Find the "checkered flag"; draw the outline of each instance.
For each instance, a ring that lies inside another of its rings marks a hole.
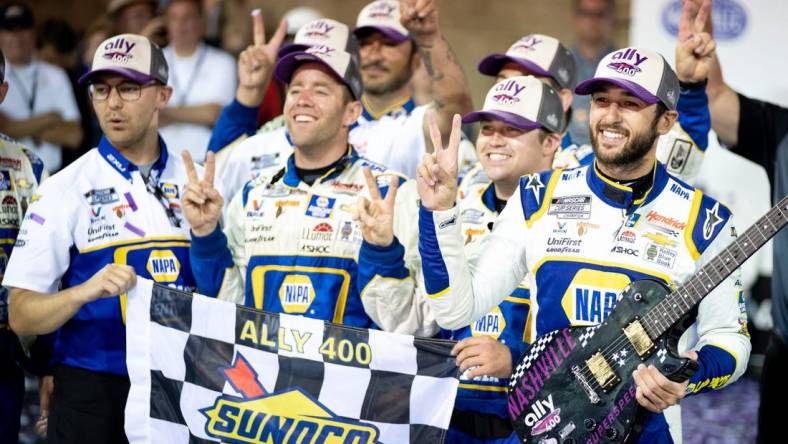
[[[126,410],[126,432],[130,442],[204,443],[225,441],[242,443],[339,442],[377,443],[442,442],[448,427],[458,384],[456,366],[450,352],[453,342],[418,338],[379,331],[346,327],[308,318],[262,312],[215,299],[174,290],[139,278],[135,289],[129,292],[127,315],[127,363],[131,384]]]

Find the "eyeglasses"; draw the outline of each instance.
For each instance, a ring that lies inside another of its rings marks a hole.
[[[121,99],[126,102],[130,102],[138,100],[141,97],[142,89],[154,85],[154,83],[150,83],[145,85],[141,85],[137,83],[129,82],[126,82],[113,86],[103,83],[92,83],[89,87],[89,92],[93,101],[103,101],[108,99],[113,88],[116,90]]]

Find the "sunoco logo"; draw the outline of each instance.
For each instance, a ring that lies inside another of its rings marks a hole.
[[[740,36],[746,31],[748,22],[748,15],[741,3],[733,0],[715,0],[713,4],[712,15],[712,19],[715,39],[720,40],[733,40]],[[670,35],[678,35],[678,25],[681,17],[682,1],[677,0],[668,4],[662,12],[662,20],[664,28]]]
[[[341,418],[301,389],[297,387],[276,392],[268,393],[258,379],[258,375],[244,356],[238,353],[232,366],[221,370],[225,378],[242,397],[223,395],[217,398],[212,406],[199,410],[207,419],[205,427],[206,434],[226,442],[241,443],[264,443],[268,444],[289,443],[326,443],[330,444],[353,443],[378,443],[379,430],[372,425]]]

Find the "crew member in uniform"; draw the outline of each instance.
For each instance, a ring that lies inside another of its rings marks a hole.
[[[458,188],[458,204],[465,249],[469,255],[479,249],[501,211],[518,186],[521,176],[551,168],[556,151],[560,149],[561,135],[565,127],[564,114],[558,92],[532,76],[518,76],[499,81],[489,91],[482,110],[464,115],[464,123],[480,122],[480,131],[476,144],[480,164],[465,175]],[[499,443],[518,442],[508,418],[506,392],[512,362],[517,360],[529,343],[529,321],[530,296],[528,280],[524,279],[504,300],[468,326],[453,330],[440,330],[440,338],[460,340],[454,352],[470,353],[476,361],[463,362],[460,368],[462,372],[447,442]],[[359,207],[359,218],[365,240],[360,253],[361,296],[366,310],[377,324],[385,330],[409,334],[429,335],[436,330],[435,320],[426,304],[417,243],[418,198],[414,181],[408,181],[397,194],[396,206],[387,204],[392,199],[377,199]],[[392,293],[389,282],[401,280],[410,284],[409,293]],[[394,238],[395,224],[400,235]]]
[[[188,222],[183,218],[179,199],[186,182],[186,170],[180,158],[169,154],[157,130],[159,112],[166,106],[172,91],[167,85],[168,69],[161,49],[141,35],[122,34],[107,39],[97,47],[91,70],[79,80],[88,83],[92,103],[104,134],[98,146],[46,181],[26,214],[2,284],[10,289],[9,323],[17,335],[39,335],[57,331],[52,361],[54,365],[54,393],[48,427],[48,442],[108,443],[125,442],[124,411],[129,386],[125,357],[125,292],[133,286],[138,276],[186,290],[195,288],[187,251],[190,245]]]
[[[39,184],[47,175],[43,163],[37,156],[14,140],[0,132],[0,279],[4,275],[8,260],[19,232],[19,226]],[[4,287],[0,287],[0,441],[7,443],[14,443],[18,441],[20,425],[20,417],[23,404],[25,378],[23,368],[45,378],[41,372],[46,370],[47,347],[41,347],[47,340],[35,344],[33,349],[35,361],[28,358],[20,340],[8,326],[8,290]],[[9,86],[5,79],[5,58],[0,50],[0,104],[4,101]],[[43,405],[41,415],[44,424],[47,416],[47,406]],[[32,338],[22,338],[28,347]]]

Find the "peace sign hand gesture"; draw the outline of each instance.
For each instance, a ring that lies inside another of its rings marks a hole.
[[[704,30],[710,15],[712,6],[711,0],[702,0],[702,4],[698,7],[695,0],[685,0],[682,8],[682,12],[679,24],[678,40],[676,50],[676,72],[680,81],[687,83],[698,83],[706,80],[716,47],[716,43],[711,35]]]
[[[461,119],[459,114],[454,114],[448,147],[444,148],[440,131],[437,124],[434,111],[430,110],[427,116],[430,135],[434,148],[433,153],[424,155],[422,163],[417,168],[417,189],[423,206],[429,210],[434,211],[448,210],[454,206],[457,195],[458,157],[461,129]]]
[[[420,38],[433,37],[438,31],[438,16],[437,7],[434,0],[400,0],[399,4],[400,8],[400,20],[402,24],[418,41]]]
[[[202,180],[198,177],[191,155],[188,150],[183,150],[182,155],[186,168],[188,179],[182,198],[183,211],[194,235],[202,238],[212,233],[217,227],[223,205],[223,198],[213,185],[215,170],[215,153],[209,152],[207,156],[204,176]]]
[[[254,42],[239,55],[238,64],[238,78],[239,82],[237,98],[243,104],[249,106],[256,106],[262,101],[265,89],[272,75],[278,52],[286,35],[287,22],[282,20],[279,26],[269,42],[265,43],[265,31],[262,14],[258,8],[252,12]]]
[[[370,200],[362,196],[360,197],[353,216],[360,226],[364,240],[369,243],[381,247],[386,247],[392,244],[394,236],[393,228],[395,201],[399,182],[398,177],[392,177],[386,197],[382,198],[378,185],[369,168],[364,167],[364,175],[371,198]]]

